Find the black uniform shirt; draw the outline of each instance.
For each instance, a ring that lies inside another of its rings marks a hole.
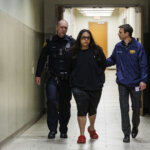
[[[74,39],[69,37],[66,34],[64,38],[60,38],[58,35],[54,35],[51,41],[49,40],[48,39],[47,44],[43,49],[40,55],[37,66],[36,75],[36,76],[40,77],[44,67],[45,63],[47,59],[48,56],[49,58],[49,70],[51,70],[53,72],[57,72],[55,73],[62,72],[68,72],[68,64],[69,58],[68,58],[70,46],[74,43]]]

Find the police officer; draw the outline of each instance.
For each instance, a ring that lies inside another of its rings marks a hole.
[[[41,79],[40,77],[48,57],[48,71],[49,75],[50,75],[46,84],[47,106],[47,124],[50,131],[48,135],[49,140],[50,139],[55,138],[55,134],[57,133],[57,129],[58,123],[58,121],[60,125],[59,129],[60,133],[60,138],[67,138],[67,132],[68,128],[67,127],[70,117],[70,110],[71,104],[70,106],[71,94],[71,89],[69,85],[69,50],[71,46],[74,42],[74,39],[66,35],[67,29],[68,29],[68,25],[67,21],[61,19],[58,23],[56,28],[57,34],[52,37],[52,39],[48,39],[44,45],[44,47],[41,53],[38,61],[35,80],[38,86],[39,84],[40,86]]]
[[[119,37],[122,41],[116,44],[116,45],[112,54],[107,60],[107,66],[111,66],[116,64],[117,70],[117,74],[116,72],[119,92],[119,96],[121,112],[122,126],[122,130],[124,134],[123,142],[127,142],[126,143],[130,142],[130,132],[131,134],[133,139],[137,136],[138,132],[138,128],[140,121],[140,107],[141,93],[145,88],[146,90],[146,85],[148,78],[148,69],[147,60],[144,48],[136,39],[132,37],[133,28],[128,24],[124,24],[124,25],[119,26],[119,31],[118,35]],[[130,94],[132,104],[132,108],[133,112],[132,117],[132,132],[131,129],[129,115],[129,96]]]

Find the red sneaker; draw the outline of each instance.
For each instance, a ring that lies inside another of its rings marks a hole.
[[[84,135],[80,135],[78,138],[77,143],[86,143],[86,137]]]
[[[98,139],[98,135],[95,130],[91,131],[90,132],[90,127],[88,127],[88,131],[90,135],[91,138],[94,139]]]

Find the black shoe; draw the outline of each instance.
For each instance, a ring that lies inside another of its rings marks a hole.
[[[124,135],[126,136],[124,137],[123,142],[128,143],[130,142],[130,137],[128,135]]]
[[[60,138],[68,138],[67,133],[60,133]]]
[[[137,136],[138,132],[138,128],[134,127],[133,127],[132,131],[131,135],[132,133],[132,138],[135,138]]]
[[[48,139],[54,139],[55,137],[56,132],[54,131],[50,131],[48,135]]]

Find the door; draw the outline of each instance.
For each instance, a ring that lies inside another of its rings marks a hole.
[[[97,45],[101,46],[103,49],[103,51],[106,57],[107,57],[107,22],[103,22],[99,23],[95,22],[89,22],[89,30],[90,30]]]

